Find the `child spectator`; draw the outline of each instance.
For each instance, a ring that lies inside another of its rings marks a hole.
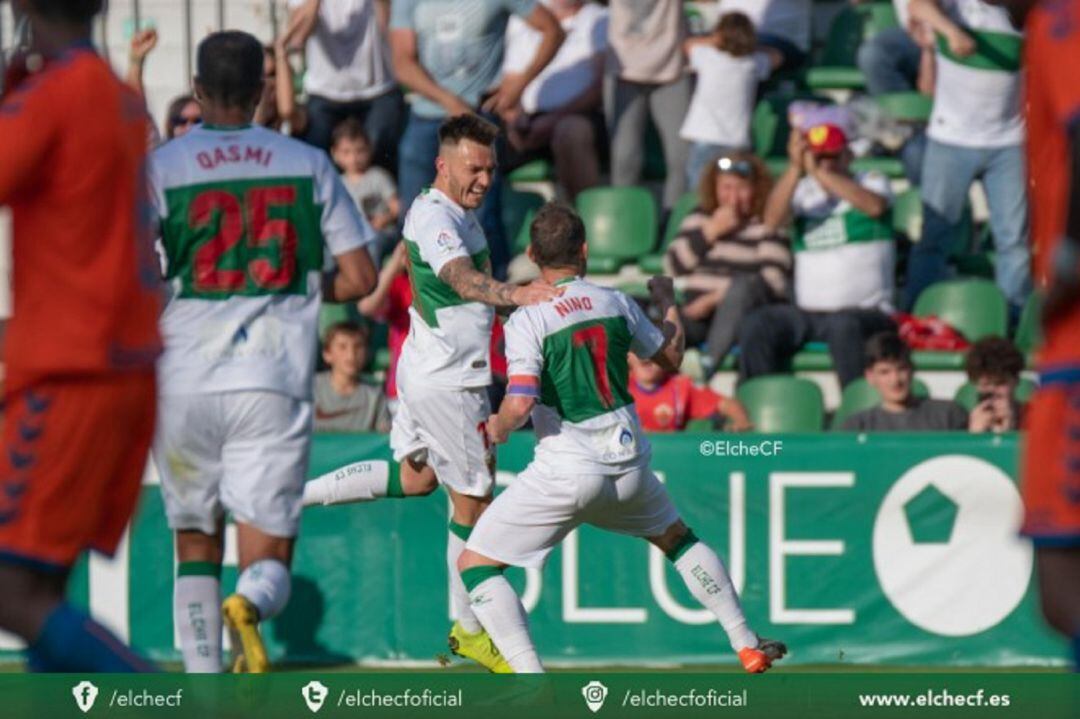
[[[718,156],[751,148],[750,134],[751,120],[759,80],[768,77],[769,67],[755,58],[756,38],[753,24],[745,14],[736,12],[722,15],[713,34],[688,39],[684,44],[690,67],[697,75],[696,87],[679,136],[691,143],[686,171],[688,189],[696,187],[704,167]]]
[[[974,433],[1015,431],[1020,425],[1022,408],[1015,396],[1015,391],[1020,381],[1020,374],[1025,364],[1024,356],[1011,340],[999,337],[987,337],[975,343],[969,351],[965,359],[965,370],[969,380],[977,392],[978,401],[970,413],[968,429]]]
[[[870,338],[866,345],[865,358],[865,379],[881,396],[881,402],[878,406],[853,414],[845,420],[841,427],[842,431],[933,431],[964,430],[968,428],[968,415],[961,406],[950,400],[941,400],[915,396],[913,392],[913,367],[910,350],[896,332],[881,332]]]
[[[724,417],[731,431],[746,431],[752,429],[752,424],[744,407],[735,398],[728,398],[702,387],[696,387],[690,377],[681,374],[669,373],[652,361],[628,354],[631,373],[630,389],[643,429],[652,432],[685,431],[688,421]]]
[[[383,245],[393,241],[400,209],[395,182],[387,171],[372,164],[373,156],[371,144],[360,122],[354,118],[349,118],[335,127],[332,135],[331,156],[342,173],[343,182],[360,210],[383,239]]]
[[[367,360],[368,331],[359,324],[347,321],[337,323],[329,327],[324,335],[322,355],[330,370],[316,374],[314,390],[315,415],[314,426],[318,432],[390,432],[390,418],[385,397],[379,388],[363,383],[360,374]]]

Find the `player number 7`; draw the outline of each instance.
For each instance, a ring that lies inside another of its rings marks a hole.
[[[604,326],[594,325],[574,331],[571,336],[573,347],[584,347],[588,350],[593,366],[597,386],[602,404],[608,408],[613,407],[615,403],[612,393],[607,368],[608,340]]]

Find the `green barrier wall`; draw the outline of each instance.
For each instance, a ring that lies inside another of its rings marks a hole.
[[[654,467],[665,481],[689,526],[724,556],[757,632],[789,643],[791,663],[824,663],[981,666],[1065,664],[1066,647],[1042,626],[1033,594],[1031,547],[1015,536],[1022,509],[1015,482],[1016,437],[981,438],[955,434],[859,437],[852,435],[746,436],[688,434],[654,437]],[[445,650],[448,607],[445,558],[447,500],[442,492],[424,498],[305,510],[292,601],[267,631],[273,655],[300,663],[432,661]],[[525,599],[538,648],[547,662],[612,664],[721,663],[734,660],[721,628],[694,602],[664,558],[643,541],[584,528],[572,534],[540,573],[511,570],[510,577]],[[157,659],[176,659],[171,615],[172,541],[164,521],[158,487],[148,486],[128,541],[115,563],[96,559],[77,568],[72,594],[139,647]],[[313,476],[361,458],[390,458],[385,436],[321,436],[314,442]],[[499,450],[500,483],[510,481],[531,459],[532,437],[523,433]],[[231,589],[237,572],[227,566],[223,586]]]

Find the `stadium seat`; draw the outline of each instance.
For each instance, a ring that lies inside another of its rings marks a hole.
[[[921,238],[922,228],[922,203],[920,193],[917,188],[912,188],[901,193],[894,198],[892,208],[893,212],[892,217],[894,231],[912,241],[916,241]]]
[[[843,390],[840,404],[833,417],[831,425],[832,429],[838,429],[848,417],[856,413],[873,407],[880,403],[880,393],[863,378],[858,378],[847,385]],[[912,394],[917,397],[930,397],[929,388],[921,380],[914,378],[912,385]]]
[[[676,235],[679,227],[683,220],[698,204],[698,196],[696,192],[687,192],[680,198],[672,209],[667,222],[663,238],[658,252],[644,256],[638,264],[643,273],[651,275],[663,273],[663,257],[666,250]]]
[[[641,187],[597,187],[580,192],[576,200],[576,205],[584,223],[589,245],[588,271],[592,273],[607,274],[617,273],[621,266],[653,251],[656,244],[657,212],[655,200],[649,191]]]
[[[957,391],[954,397],[954,401],[961,405],[966,410],[970,412],[977,402],[977,393],[974,385],[969,382],[965,382]],[[1027,378],[1021,378],[1014,391],[1013,395],[1017,402],[1023,404],[1027,402],[1037,388],[1037,384],[1033,381]]]
[[[807,83],[813,90],[834,89],[859,89],[865,86],[865,79],[856,64],[857,51],[863,40],[888,27],[895,27],[898,22],[891,3],[876,2],[844,7],[833,19],[820,60],[807,74]]]
[[[1040,317],[1042,305],[1041,295],[1036,292],[1032,292],[1024,304],[1015,333],[1014,342],[1022,352],[1030,354],[1041,344],[1042,338]]]
[[[745,406],[753,422],[756,432],[808,432],[819,431],[823,428],[824,406],[822,393],[818,386],[810,380],[787,375],[769,375],[748,380],[739,386],[736,392],[737,399]]]
[[[931,97],[918,92],[912,91],[881,94],[874,97],[875,101],[888,116],[894,120],[904,122],[925,122],[929,120],[933,102]]]
[[[851,164],[851,170],[856,173],[861,172],[878,172],[891,179],[899,179],[905,177],[904,167],[899,158],[888,156],[867,156],[854,159]]]
[[[502,218],[506,236],[510,240],[512,253],[516,254],[524,252],[529,242],[529,226],[536,212],[545,203],[545,198],[537,193],[517,190],[508,186],[504,186],[502,198]]]
[[[938,282],[925,289],[918,297],[915,304],[913,314],[920,317],[937,316],[962,333],[966,339],[973,342],[990,335],[1005,336],[1008,322],[1008,312],[1006,299],[995,283],[982,279],[962,279]]]
[[[527,162],[511,171],[507,174],[507,178],[510,183],[531,183],[551,181],[554,177],[554,168],[552,163],[545,159],[538,159]]]

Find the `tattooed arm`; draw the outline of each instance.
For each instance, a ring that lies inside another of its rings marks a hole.
[[[521,287],[501,282],[474,268],[470,257],[459,257],[447,262],[438,273],[439,279],[451,286],[462,299],[479,302],[497,307],[534,304],[552,299],[561,294],[559,290],[548,284],[536,282]]]

